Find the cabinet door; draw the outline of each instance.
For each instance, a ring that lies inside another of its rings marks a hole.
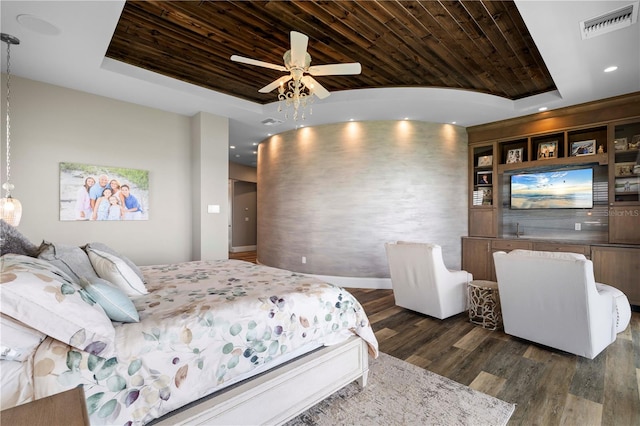
[[[592,258],[595,280],[601,283],[610,285],[619,289],[626,295],[632,305],[640,306],[640,248],[627,248],[596,246],[592,246]]]
[[[609,214],[609,243],[616,244],[640,244],[640,206],[629,206],[625,207],[610,207],[608,212]]]
[[[497,237],[497,216],[495,208],[487,208],[485,209],[469,209],[469,235],[479,237]]]
[[[472,274],[474,280],[489,280],[490,276],[489,253],[490,255],[491,240],[487,239],[473,238],[462,238],[462,269]]]

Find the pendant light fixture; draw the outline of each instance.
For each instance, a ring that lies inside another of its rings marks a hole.
[[[10,53],[12,44],[18,45],[20,42],[18,38],[5,33],[1,33],[1,40],[7,44],[7,66],[6,89],[6,181],[1,185],[5,192],[5,197],[0,199],[0,216],[4,221],[13,226],[18,226],[22,215],[22,206],[19,200],[15,199],[11,195],[14,185],[10,183],[10,150],[11,146],[10,141],[10,79],[11,75],[10,66]]]

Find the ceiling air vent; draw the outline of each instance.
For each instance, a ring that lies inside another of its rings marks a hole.
[[[591,38],[613,31],[624,28],[636,23],[638,14],[638,1],[627,6],[626,6],[587,20],[580,22],[581,35],[583,40]]]
[[[266,119],[261,121],[262,124],[268,126],[274,126],[283,123],[283,122],[284,121],[273,118],[266,118]]]

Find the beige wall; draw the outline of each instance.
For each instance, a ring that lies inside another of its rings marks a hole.
[[[442,245],[445,262],[450,268],[461,268],[460,237],[467,234],[467,134],[464,128],[452,125],[410,121],[380,121],[376,122],[350,122],[303,128],[274,136],[260,143],[258,169],[258,260],[268,265],[319,275],[372,278],[389,276],[383,243],[396,240],[432,242]]]
[[[12,76],[11,131],[11,174],[15,189],[12,194],[22,202],[24,211],[19,230],[36,243],[45,240],[77,245],[98,240],[110,245],[141,265],[184,261],[199,258],[227,258],[228,229],[227,225],[228,205],[227,187],[228,159],[228,120],[208,115],[192,118],[20,78]],[[149,220],[137,222],[59,222],[59,162],[73,162],[149,170],[150,183],[149,204]],[[221,214],[209,215],[202,213],[202,205],[217,204],[221,206]],[[4,126],[5,107],[3,103],[2,162],[4,180],[5,137]],[[192,176],[192,171],[204,163],[207,168],[204,176]],[[193,248],[194,234],[199,235],[202,228],[202,245],[198,245],[199,253]],[[193,211],[198,211],[198,231],[194,232]],[[192,155],[192,137],[198,138],[198,150]],[[2,95],[4,100],[5,81],[3,74]],[[193,179],[204,179],[203,185]],[[198,188],[198,192],[192,194],[192,188]]]

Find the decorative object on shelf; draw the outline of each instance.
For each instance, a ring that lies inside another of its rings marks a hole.
[[[640,149],[640,134],[633,136],[631,142],[629,142],[628,147],[629,150],[633,150]]]
[[[614,139],[614,147],[616,151],[623,151],[627,150],[628,146],[627,139],[626,137],[621,137],[623,138],[618,138]]]
[[[523,148],[515,148],[517,149],[512,149],[508,150],[508,152],[506,162],[507,164],[516,163],[521,163],[523,160]]]
[[[598,148],[598,149],[597,153],[599,154],[603,154],[604,152],[603,144],[602,146],[601,144]]]
[[[549,142],[543,142],[538,145],[538,159],[547,159],[556,158],[556,154],[558,142],[556,141],[551,141]]]
[[[596,140],[586,140],[584,141],[573,142],[571,145],[571,156],[576,156],[591,155],[595,154],[596,150],[595,145],[596,147]]]
[[[483,191],[481,190],[474,190],[473,193],[473,206],[478,206],[482,205],[483,201]]]
[[[5,197],[0,200],[0,216],[4,221],[13,226],[18,226],[20,222],[22,214],[22,207],[21,202],[11,196],[11,192],[14,188],[14,185],[10,183],[10,150],[11,146],[10,133],[10,79],[11,75],[10,68],[10,53],[12,45],[17,45],[21,42],[15,37],[5,33],[0,33],[1,40],[7,44],[7,62],[6,93],[6,180],[2,187],[6,192]]]
[[[492,189],[490,188],[484,188],[486,189],[482,189],[482,205],[492,205],[493,196],[492,195]]]
[[[624,163],[615,163],[615,176],[618,177],[633,176],[634,174],[633,170],[636,164],[635,162],[626,162]]]
[[[492,166],[493,155],[486,155],[484,156],[480,156],[478,159],[478,167],[488,167]]]
[[[630,177],[626,177],[616,178],[615,181],[614,190],[616,194],[638,194],[640,191],[640,178],[635,176]]]
[[[489,186],[492,184],[492,172],[488,171],[479,171],[481,172],[477,172],[476,183],[479,187],[484,185]]]

